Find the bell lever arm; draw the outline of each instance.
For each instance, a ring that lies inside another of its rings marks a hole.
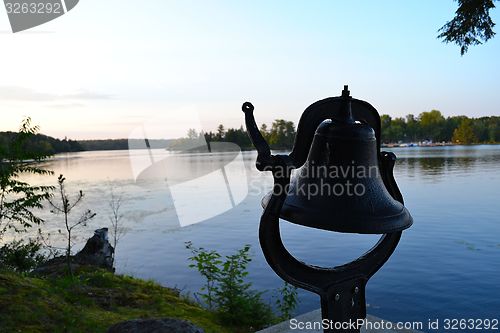
[[[257,126],[253,113],[254,107],[250,102],[245,102],[242,106],[242,110],[245,114],[245,122],[248,134],[258,153],[256,164],[256,168],[260,171],[265,171],[272,170],[279,164],[278,159],[281,161],[285,161],[285,163],[289,168],[293,168],[293,160],[287,155],[272,155],[270,148]]]
[[[269,145],[265,140],[257,126],[253,113],[254,107],[250,102],[245,102],[242,106],[242,110],[245,114],[245,121],[247,132],[253,145],[254,145],[258,153],[256,164],[257,169],[260,171],[266,170],[273,165],[272,161],[272,157]]]

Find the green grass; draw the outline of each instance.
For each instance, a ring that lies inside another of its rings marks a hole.
[[[224,327],[217,319],[215,314],[180,296],[177,291],[163,287],[153,282],[136,279],[128,276],[117,275],[104,271],[81,271],[73,277],[65,276],[45,278],[0,271],[0,332],[55,332],[106,332],[110,326],[121,321],[140,318],[155,318],[172,317],[191,321],[204,329],[206,333],[221,333],[239,331],[238,329]]]

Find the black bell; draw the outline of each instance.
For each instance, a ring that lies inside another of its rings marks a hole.
[[[384,264],[394,251],[401,237],[402,231],[412,225],[412,218],[403,203],[403,199],[393,175],[393,170],[396,158],[392,152],[380,152],[381,122],[377,110],[367,102],[351,98],[348,87],[344,86],[341,97],[331,97],[315,102],[304,111],[297,126],[297,133],[292,151],[287,155],[281,154],[273,155],[253,117],[253,105],[247,101],[242,108],[248,133],[257,151],[256,168],[261,171],[271,171],[273,178],[273,191],[263,199],[264,210],[259,224],[259,240],[264,255],[271,268],[283,279],[293,285],[316,293],[321,297],[321,317],[330,324],[323,332],[360,332],[360,325],[344,327],[344,323],[358,322],[366,317],[365,287],[368,281]],[[302,226],[340,232],[370,234],[384,234],[374,247],[355,260],[343,265],[328,268],[309,265],[292,256],[285,247],[281,238],[279,217]]]
[[[306,161],[293,175],[285,202],[281,210],[280,217],[290,222],[305,226],[338,232],[368,234],[385,234],[403,230],[412,225],[412,217],[403,204],[393,198],[388,191],[380,170],[377,141],[374,129],[365,122],[354,121],[351,109],[351,97],[344,96],[337,118],[324,120],[316,129]],[[262,201],[264,208],[269,200],[270,193]]]

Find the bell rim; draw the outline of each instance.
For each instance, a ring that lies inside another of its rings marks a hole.
[[[331,231],[343,233],[372,234],[385,234],[402,231],[411,227],[414,221],[408,209],[402,204],[401,210],[396,214],[381,216],[371,216],[369,220],[375,221],[375,225],[381,221],[385,221],[384,224],[389,225],[400,219],[405,223],[396,223],[396,226],[391,228],[384,226],[373,227],[373,223],[366,225],[366,217],[351,215],[347,216],[343,214],[339,217],[337,213],[337,218],[342,218],[349,219],[349,223],[342,226],[344,227],[331,228],[332,224],[328,224],[329,220],[321,219],[315,216],[314,211],[304,211],[301,207],[285,202],[280,212],[280,218],[294,224],[321,230]],[[265,209],[272,194],[272,190],[264,196],[261,201],[261,205]],[[308,213],[311,214],[306,218],[302,217]],[[336,212],[332,212],[333,217]]]
[[[280,212],[280,218],[291,223],[311,228],[344,233],[371,234],[384,234],[402,231],[407,229],[413,225],[413,218],[407,208],[403,205],[400,212],[390,215],[375,217],[370,215],[369,219],[374,223],[366,223],[367,217],[363,217],[354,215],[347,216],[343,214],[339,214],[335,215],[335,211],[331,213],[332,219],[319,218],[313,211],[309,211],[304,214],[303,209],[299,215],[300,208],[296,206],[285,203]],[[333,225],[329,223],[333,218],[338,219],[347,218],[349,222],[341,225]],[[394,223],[401,220],[403,222]],[[393,227],[389,227],[392,223]]]

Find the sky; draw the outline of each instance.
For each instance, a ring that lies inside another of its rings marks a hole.
[[[315,101],[340,94],[344,84],[348,84],[353,97],[368,101],[381,113],[396,117],[438,109],[446,116],[463,115],[474,117],[500,114],[500,93],[498,81],[500,77],[500,36],[480,46],[470,48],[466,56],[460,56],[459,46],[443,43],[437,39],[438,29],[453,17],[457,4],[452,0],[394,1],[251,1],[81,0],[75,8],[57,19],[26,31],[13,34],[4,8],[0,7],[0,96],[1,130],[17,130],[23,117],[30,116],[45,134],[61,138],[85,139],[96,138],[126,138],[145,132],[150,138],[182,137],[190,127],[206,131],[214,130],[221,123],[228,127],[238,127],[243,124],[242,102],[247,101],[254,103],[256,122],[269,124],[277,117],[297,122],[304,109]],[[492,15],[495,22],[500,23],[500,9],[493,9]]]

